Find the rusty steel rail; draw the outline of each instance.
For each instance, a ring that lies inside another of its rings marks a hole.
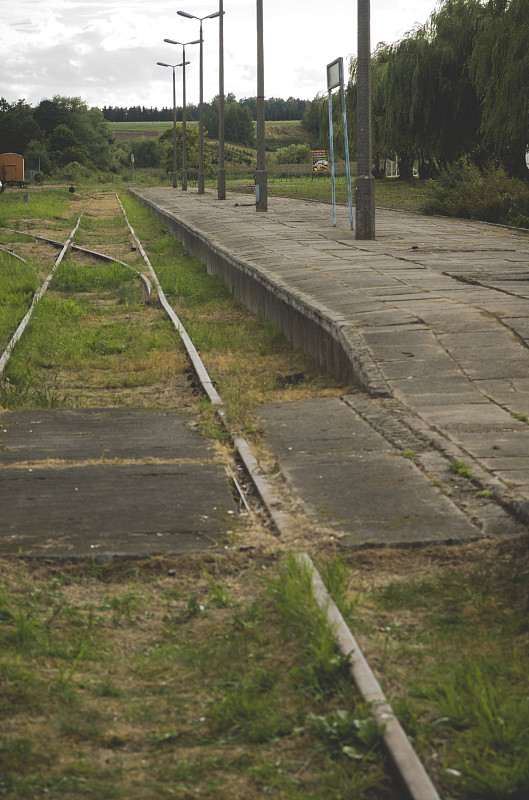
[[[298,563],[307,570],[311,578],[315,600],[325,616],[343,654],[350,657],[350,671],[356,686],[365,701],[369,704],[372,715],[383,730],[382,738],[387,752],[399,776],[410,800],[441,800],[425,769],[385,696],[358,644],[325,586],[310,557],[305,553],[298,556]]]
[[[9,255],[10,255],[26,264],[27,264],[27,260],[23,258],[15,253],[4,247],[0,247],[0,251],[4,252]]]
[[[23,334],[32,315],[38,303],[47,290],[55,271],[61,262],[68,249],[68,247],[80,224],[82,215],[78,219],[78,220],[67,241],[62,247],[61,251],[55,262],[53,267],[50,273],[34,296],[30,308],[20,323],[12,337],[0,359],[0,378],[11,355],[13,348],[20,339]]]
[[[310,573],[315,601],[323,612],[342,652],[349,657],[351,675],[358,691],[369,707],[374,718],[384,731],[382,737],[386,751],[410,800],[441,800],[439,795],[401,725],[384,695],[378,682],[353,635],[325,587],[321,578],[308,554],[303,553],[298,556],[299,563]],[[131,233],[150,271],[162,304],[180,333],[192,365],[206,394],[212,403],[216,412],[230,436],[237,452],[280,535],[292,531],[292,522],[282,510],[274,488],[263,473],[247,441],[233,432],[226,418],[222,400],[216,391],[199,355],[180,321],[164,295],[155,272],[118,198]]]

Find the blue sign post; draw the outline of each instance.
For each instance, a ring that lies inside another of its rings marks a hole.
[[[327,81],[329,108],[329,121],[331,164],[332,199],[333,211],[333,227],[336,227],[335,175],[334,168],[333,122],[332,113],[332,90],[339,87],[340,89],[344,131],[344,138],[348,194],[350,225],[351,230],[354,230],[350,169],[347,123],[346,115],[344,85],[343,60],[341,57],[327,65]]]

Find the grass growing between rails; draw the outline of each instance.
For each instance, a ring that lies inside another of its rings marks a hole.
[[[80,565],[61,568],[3,562],[0,589],[0,796],[7,798],[127,798],[256,798],[270,796],[280,800],[343,800],[354,797],[376,800],[396,800],[380,748],[380,733],[356,695],[338,651],[312,600],[308,581],[292,561],[251,563],[190,557],[174,563],[159,561],[114,566]]]
[[[31,304],[33,297],[39,286],[39,280],[36,271],[31,264],[25,264],[12,256],[0,251],[0,353],[4,350],[21,320],[27,312]]]
[[[72,251],[59,267],[44,298],[40,301],[22,341],[17,344],[0,385],[0,404],[7,408],[111,405],[174,406],[182,402],[188,406],[194,401],[185,374],[187,362],[179,337],[154,298],[145,304],[140,283],[133,268],[99,262]],[[250,411],[257,402],[274,397],[338,391],[336,385],[287,344],[279,332],[257,319],[231,297],[222,283],[208,275],[203,264],[187,255],[183,248],[154,217],[132,198],[124,197],[133,225],[144,242],[166,292],[204,358],[236,423],[247,431],[254,430]],[[110,192],[87,204],[75,242],[121,259],[137,269],[145,269],[141,256],[131,249],[129,231],[114,196]],[[204,424],[209,433],[218,434],[209,409],[204,403]],[[39,266],[41,275],[46,275],[56,254],[51,249],[41,257],[46,268]],[[292,374],[303,375],[303,380],[294,387],[276,381]],[[24,308],[17,308],[10,315],[18,322]],[[14,269],[22,282],[22,264],[11,259],[21,266]],[[45,224],[46,220],[33,220],[33,225]]]
[[[6,408],[111,405],[143,404],[141,389],[165,380],[172,370],[182,373],[184,361],[178,337],[162,314],[142,304],[142,290],[135,271],[122,265],[85,264],[64,260],[53,278],[52,287],[39,303],[21,340],[14,350],[5,372],[5,378],[0,387],[0,401]],[[147,396],[149,404],[153,401],[149,392]]]

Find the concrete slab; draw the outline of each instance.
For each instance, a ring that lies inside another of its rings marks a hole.
[[[279,404],[271,402],[260,409],[259,418],[266,432],[265,442],[275,455],[291,489],[302,499],[310,515],[319,524],[333,528],[345,535],[340,539],[342,546],[351,547],[368,544],[401,545],[466,540],[479,536],[479,532],[449,499],[431,484],[413,464],[391,448],[354,410],[336,397]]]
[[[0,506],[2,513],[0,532],[0,553],[63,558],[133,556],[195,552],[217,545],[225,540],[226,533],[236,522],[238,510],[223,466],[215,461],[212,449],[189,425],[190,417],[185,413],[127,409],[92,409],[5,413],[0,418]]]
[[[109,408],[103,409],[44,410],[28,412],[13,412],[0,415],[0,466],[19,461],[39,461],[49,458],[74,461],[87,461],[93,459],[139,459],[147,456],[151,458],[208,458],[210,454],[207,444],[189,425],[194,418],[186,414],[154,410]]]

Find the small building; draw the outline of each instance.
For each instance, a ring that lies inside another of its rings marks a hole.
[[[17,185],[23,188],[25,179],[24,170],[24,160],[23,156],[13,153],[4,153],[0,155],[0,180],[2,184],[12,186]]]

